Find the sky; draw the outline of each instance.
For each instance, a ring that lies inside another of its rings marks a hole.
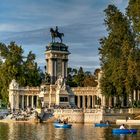
[[[26,56],[30,50],[31,51],[36,54],[36,60],[39,66],[43,69],[46,64],[45,59],[45,53],[46,47],[51,41],[50,28],[55,28],[55,26],[58,26],[60,32],[64,33],[63,43],[69,46],[69,50],[71,54],[69,56],[69,67],[76,68],[83,67],[84,71],[89,71],[94,72],[95,68],[100,68],[99,54],[98,49],[100,46],[99,39],[103,37],[107,34],[106,29],[104,25],[104,18],[105,18],[103,10],[107,8],[108,4],[113,4],[117,6],[123,13],[127,6],[128,0],[0,0],[0,42],[7,44],[14,40],[19,46],[23,46],[22,47]],[[56,41],[60,41],[57,38]]]

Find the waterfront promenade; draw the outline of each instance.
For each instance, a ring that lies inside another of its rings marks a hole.
[[[136,123],[136,121],[140,123],[140,121],[138,120],[131,121],[140,115],[139,114],[140,110],[138,109],[131,108],[125,109],[113,109],[115,108],[109,109],[103,109],[99,108],[91,109],[77,109],[79,108],[71,109],[64,109],[60,108],[58,109],[50,108],[52,109],[46,108],[41,110],[35,109],[37,110],[33,110],[29,113],[30,112],[24,112],[24,111],[20,113],[19,112],[11,113],[5,112],[5,116],[4,118],[0,120],[0,122],[10,122],[14,121],[23,122],[37,122],[36,117],[36,113],[38,110],[38,114],[43,122],[53,122],[58,119],[63,119],[68,118],[70,123],[98,123],[101,121],[110,121],[111,123],[115,123],[120,124],[124,122],[124,123],[132,123],[130,124]],[[126,116],[129,116],[131,120],[127,120],[127,122],[126,121]]]

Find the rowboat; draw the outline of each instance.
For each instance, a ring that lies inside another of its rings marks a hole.
[[[113,129],[112,132],[114,134],[136,134],[137,133],[137,129]]]
[[[67,128],[71,128],[72,125],[70,124],[59,123],[55,122],[54,125],[55,128],[65,128],[63,129]]]
[[[106,127],[110,126],[110,124],[102,123],[95,123],[95,127]]]

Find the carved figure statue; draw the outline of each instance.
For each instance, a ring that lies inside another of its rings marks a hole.
[[[62,37],[64,36],[64,33],[60,33],[58,32],[58,28],[57,25],[55,30],[52,28],[50,28],[51,35],[52,39],[52,42],[55,42],[55,38],[59,38],[62,44],[63,39],[62,41]]]
[[[9,86],[9,89],[16,89],[20,86],[19,85],[16,81],[17,80],[13,79]]]
[[[62,76],[60,75],[57,80],[55,84],[57,85],[57,88],[61,89],[66,90],[66,79],[62,78]]]

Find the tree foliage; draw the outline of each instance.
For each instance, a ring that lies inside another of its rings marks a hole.
[[[88,71],[84,72],[83,68],[81,66],[78,70],[76,69],[68,68],[68,69],[67,84],[72,87],[78,87],[76,86],[83,87],[93,87],[97,86],[96,77],[97,76],[90,74],[92,73]]]
[[[131,22],[132,26],[133,29],[135,34],[136,34],[136,41],[137,39],[139,45],[140,41],[140,0],[129,0],[129,3],[127,9],[127,14]]]
[[[40,85],[42,79],[41,78],[42,72],[38,67],[36,62],[35,61],[35,54],[34,54],[31,52],[30,51],[26,58],[25,56],[24,58],[23,53],[24,52],[21,46],[19,46],[13,42],[12,42],[8,45],[6,45],[2,43],[0,43],[0,59],[1,57],[0,64],[0,97],[7,102],[8,96],[8,87],[13,78],[17,80],[16,81],[21,85],[19,86],[36,86]]]
[[[103,77],[101,81],[101,85],[102,93],[106,95],[112,96],[116,95],[123,96],[130,93],[136,88],[136,79],[134,75],[136,75],[136,67],[135,65],[139,64],[138,63],[135,57],[137,57],[139,49],[138,51],[136,48],[135,36],[132,30],[131,24],[126,15],[122,14],[117,8],[116,6],[112,5],[108,5],[107,9],[104,10],[105,14],[105,24],[107,28],[108,34],[108,36],[101,39],[100,41],[101,47],[99,48],[99,52],[101,59],[101,64],[103,72]],[[135,61],[137,64],[132,63]],[[132,70],[133,67],[135,70]]]

